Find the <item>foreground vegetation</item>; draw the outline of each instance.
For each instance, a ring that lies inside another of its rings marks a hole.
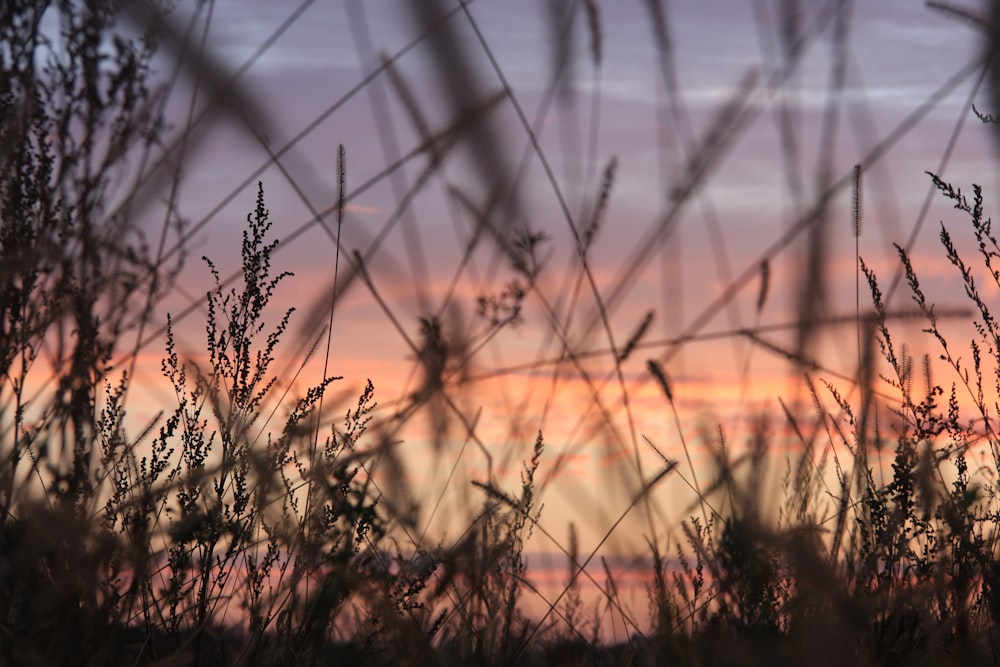
[[[135,18],[143,37],[109,39],[118,25],[112,2],[61,8],[66,40],[61,50],[47,49],[38,7],[7,8],[0,32],[0,372],[0,656],[9,664],[239,664],[506,665],[785,664],[996,664],[1000,659],[1000,555],[997,551],[1000,329],[981,284],[1000,284],[999,251],[979,186],[969,195],[931,174],[938,189],[970,222],[958,230],[941,227],[942,248],[966,290],[977,335],[971,342],[949,340],[905,250],[898,249],[909,290],[941,357],[915,361],[894,334],[877,275],[857,258],[874,305],[858,312],[859,363],[850,389],[828,383],[795,351],[811,406],[760,419],[745,448],[722,429],[695,444],[711,451],[715,467],[673,534],[647,535],[649,623],[622,601],[615,571],[604,560],[597,605],[589,609],[580,594],[592,558],[568,541],[566,586],[541,615],[528,615],[523,600],[536,594],[524,551],[531,534],[545,530],[538,496],[546,436],[539,432],[514,491],[489,478],[474,482],[481,506],[463,536],[426,547],[410,510],[384,489],[406,481],[390,430],[374,428],[377,388],[370,383],[333,424],[328,421],[332,373],[299,397],[277,396],[286,385],[272,368],[293,312],[273,312],[272,297],[293,275],[272,269],[275,240],[261,185],[243,233],[239,279],[232,287],[206,258],[204,359],[188,359],[178,351],[171,323],[165,331],[161,371],[175,398],[140,434],[125,430],[129,392],[144,333],[182,264],[146,242],[134,223],[150,194],[139,187],[116,192],[114,179],[125,165],[153,160],[161,132],[162,100],[146,79],[156,43],[172,36]],[[540,269],[533,250],[538,237],[526,232],[507,254],[522,283],[498,303],[483,303],[495,328],[512,324]],[[412,409],[434,409],[455,366],[435,318],[423,322],[425,380]],[[661,469],[642,481],[625,513],[641,511],[662,480],[683,473],[666,455]],[[966,264],[953,237],[970,229],[980,257]],[[660,361],[647,366],[672,408],[674,390]],[[794,434],[793,456],[773,452],[777,430]],[[778,502],[760,483],[776,470],[785,472]],[[861,168],[855,172],[854,230],[861,234]],[[341,150],[338,223],[344,214],[346,159]],[[599,632],[610,621],[629,630],[618,642]],[[163,233],[182,225],[171,207]],[[617,357],[634,353],[639,333]]]

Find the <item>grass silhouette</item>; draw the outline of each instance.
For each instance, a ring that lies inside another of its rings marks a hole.
[[[968,222],[941,224],[939,241],[969,306],[937,307],[914,264],[927,204],[889,269],[865,261],[861,240],[872,169],[961,82],[993,75],[991,31],[983,51],[842,170],[837,148],[855,21],[849,1],[814,12],[757,3],[758,30],[776,40],[770,68],[746,74],[707,120],[686,105],[668,6],[652,0],[645,7],[665,96],[662,111],[677,132],[677,170],[664,188],[662,209],[629,247],[609,235],[614,207],[627,183],[624,156],[599,159],[604,77],[611,31],[600,2],[550,4],[551,74],[532,118],[472,3],[421,2],[404,5],[416,38],[394,54],[377,56],[364,3],[346,3],[346,15],[366,74],[351,90],[283,144],[266,97],[240,77],[309,7],[300,4],[235,74],[207,50],[212,3],[175,14],[147,3],[9,7],[0,26],[0,371],[0,653],[9,664],[533,664],[995,663],[1000,649],[997,552],[996,433],[1000,330],[989,305],[1000,255],[981,186],[953,184],[942,177],[962,124],[958,123],[928,188]],[[740,270],[709,187],[773,99],[792,214],[789,224]],[[796,379],[778,411],[754,413],[745,432],[690,415],[676,377],[687,349],[712,338],[742,344],[743,387],[749,385],[753,352],[788,362]],[[180,214],[185,170],[206,138],[205,112],[192,97],[180,130],[166,126],[172,88],[185,77],[196,80],[210,108],[243,127],[268,159],[194,222]],[[303,139],[362,92],[369,97],[385,166],[352,187],[351,151],[338,149],[336,189],[323,207],[295,171]],[[684,315],[682,274],[667,276],[678,297],[626,321],[649,267],[681,245],[681,222],[695,206],[703,213],[720,289],[669,338],[653,338],[659,318]],[[410,379],[388,400],[373,382],[337,395],[339,329],[358,294],[379,311],[411,357]],[[823,38],[831,44],[827,98],[818,115],[816,181],[809,193],[792,82]],[[605,475],[563,537],[544,506],[582,446],[597,444],[620,478]],[[322,232],[333,250],[330,285],[300,313],[280,304],[297,277],[280,251],[311,230]],[[211,257],[188,261],[197,234],[249,187],[257,196],[243,228],[239,267],[230,275]],[[432,186],[446,198],[460,250],[446,281],[432,277],[435,254],[415,221]],[[853,314],[830,315],[838,199],[849,200],[855,271]],[[276,233],[264,197],[273,168],[311,216],[303,226]],[[129,420],[146,354],[156,357],[167,399],[137,433]],[[349,226],[350,206],[386,187],[396,208],[370,239]],[[617,547],[626,540],[643,578],[645,613],[627,599]],[[534,543],[564,556],[565,580],[545,587],[531,570]],[[788,323],[766,319],[789,257],[798,260]],[[552,108],[562,115],[560,145],[584,167],[558,163],[542,133]],[[411,49],[427,55],[436,108],[404,69]],[[850,326],[849,372],[825,357],[824,335]],[[639,414],[653,395],[675,446],[643,433]],[[406,441],[423,441],[436,486],[420,490]],[[502,352],[523,332],[541,333],[526,361],[508,362]],[[935,348],[927,353],[897,332],[914,319]],[[406,265],[410,281],[401,307],[388,265]],[[582,392],[564,432],[558,423],[571,385]],[[496,412],[487,391],[519,375],[533,380],[502,392]],[[199,353],[188,353],[191,315],[203,315]],[[547,191],[557,225],[536,210],[538,183]],[[390,92],[413,130],[401,133],[387,107]],[[589,109],[573,84],[582,69],[591,72]],[[161,86],[151,72],[163,55],[177,67]],[[140,221],[164,213],[152,243]],[[889,307],[900,288],[913,300],[909,310]],[[210,285],[193,297],[185,285],[192,275]],[[955,322],[973,324],[971,340],[956,338]],[[705,330],[721,313],[731,325],[719,333]],[[976,15],[938,3],[934,8],[975,21]],[[755,315],[752,325],[739,312],[744,299]],[[605,257],[624,248],[609,273]],[[474,184],[453,176],[458,162]]]

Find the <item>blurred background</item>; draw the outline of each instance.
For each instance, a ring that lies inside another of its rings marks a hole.
[[[161,20],[163,44],[153,74],[167,92],[160,170],[135,190],[144,196],[141,223],[166,258],[182,247],[187,259],[174,287],[141,334],[131,404],[138,425],[175,399],[159,372],[169,311],[181,354],[204,361],[208,256],[225,279],[239,275],[240,240],[260,182],[279,244],[272,267],[295,273],[274,292],[273,318],[296,308],[277,355],[278,382],[269,403],[282,422],[281,396],[298,397],[324,373],[342,376],[325,407],[324,426],[339,425],[370,378],[379,405],[371,433],[392,460],[369,471],[398,512],[414,506],[427,543],[456,539],[484,500],[473,480],[513,489],[540,432],[546,445],[540,470],[541,524],[562,541],[574,522],[584,555],[605,539],[603,554],[648,554],[646,543],[696,511],[721,437],[738,453],[767,416],[775,454],[794,453],[780,414],[809,408],[806,374],[853,398],[871,297],[858,257],[877,274],[894,326],[916,357],[934,348],[914,310],[893,243],[908,249],[929,298],[962,341],[970,334],[966,320],[945,317],[960,285],[938,241],[941,223],[966,224],[934,188],[928,170],[964,189],[983,184],[988,201],[997,184],[993,132],[973,112],[1000,113],[985,80],[985,6],[890,0],[884,2],[507,0],[405,2],[397,0],[283,3],[219,0],[179,4]],[[614,524],[665,460],[682,462],[621,525]],[[556,546],[538,531],[528,549],[535,568]],[[345,151],[345,206],[339,219],[338,146]],[[120,197],[133,195],[132,175],[122,178]],[[759,487],[777,493],[781,470]],[[971,235],[956,233],[956,243],[973,248]]]

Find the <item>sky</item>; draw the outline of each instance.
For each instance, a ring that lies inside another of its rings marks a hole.
[[[585,545],[595,545],[667,459],[683,462],[658,484],[653,516],[670,527],[692,509],[692,484],[705,488],[720,430],[738,450],[760,414],[772,415],[773,450],[780,455],[796,451],[779,411],[807,402],[800,367],[775,350],[795,350],[795,327],[811,266],[824,278],[824,299],[812,294],[816,316],[843,319],[819,328],[806,352],[817,365],[809,373],[851,394],[859,356],[855,315],[871,310],[870,293],[857,271],[856,251],[877,274],[891,312],[913,307],[904,286],[890,290],[899,265],[893,242],[909,248],[923,286],[941,311],[963,305],[961,287],[937,240],[943,221],[964,250],[975,251],[967,220],[933,190],[929,170],[969,192],[974,182],[991,192],[997,184],[995,137],[970,111],[999,112],[975,65],[983,46],[974,22],[914,0],[850,3],[838,29],[834,2],[800,2],[795,40],[782,42],[779,2],[664,1],[664,42],[659,42],[647,1],[596,0],[600,61],[584,2],[523,0],[408,3],[401,0],[313,3],[219,0],[177,7],[173,20],[236,85],[214,98],[197,67],[181,66],[167,103],[167,145],[193,126],[181,159],[175,210],[184,218],[187,261],[153,323],[160,327],[171,312],[182,353],[204,361],[205,293],[211,286],[207,255],[227,278],[239,269],[241,234],[261,183],[279,246],[272,268],[293,273],[274,292],[273,315],[297,308],[274,363],[281,390],[298,397],[324,373],[341,376],[327,420],[338,423],[371,378],[379,406],[372,433],[392,440],[406,468],[407,489],[385,491],[392,501],[419,498],[426,525],[449,537],[485,500],[470,482],[491,480],[514,493],[539,431],[547,445],[540,469],[546,524],[559,535],[574,521]],[[450,352],[442,395],[410,413],[424,382],[422,320],[437,318]],[[148,334],[138,374],[140,411],[149,416],[174,399],[159,372],[163,338]],[[498,328],[476,311],[482,297],[510,306],[513,283],[523,291],[519,321]],[[583,264],[579,250],[611,164],[614,176]],[[916,356],[933,349],[917,320],[897,325]],[[861,234],[853,235],[851,183],[856,165],[862,165]],[[642,549],[650,524],[638,521],[612,539]],[[346,210],[338,222],[338,146],[346,155]],[[652,318],[639,344],[619,364],[614,361],[650,312]],[[671,402],[648,369],[653,358],[670,379]],[[177,60],[167,53],[157,61],[156,75],[168,81]],[[964,341],[973,334],[966,320],[943,320]],[[441,410],[451,424],[442,439],[430,437]],[[799,224],[825,200],[823,223]],[[517,239],[535,238],[534,255],[518,250]],[[158,235],[163,216],[148,215],[149,235]],[[428,152],[425,132],[447,138]]]

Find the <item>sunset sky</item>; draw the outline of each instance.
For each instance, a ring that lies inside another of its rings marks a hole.
[[[183,69],[170,96],[168,142],[189,124],[189,111],[216,105],[187,142],[177,203],[189,232],[186,268],[157,318],[173,313],[182,350],[196,358],[204,347],[204,297],[211,275],[200,257],[207,254],[227,277],[239,268],[240,236],[260,179],[280,247],[273,268],[295,272],[275,293],[274,319],[289,305],[298,308],[275,366],[283,382],[293,375],[328,321],[337,252],[337,146],[346,148],[347,209],[343,226],[329,374],[343,375],[328,419],[338,422],[371,378],[385,429],[421,388],[421,318],[439,316],[449,348],[469,350],[468,364],[444,382],[453,428],[437,446],[426,437],[433,411],[423,408],[396,434],[415,497],[435,500],[445,486],[465,514],[476,510],[484,497],[468,481],[486,479],[489,458],[505,489],[518,489],[517,474],[541,429],[547,446],[542,464],[546,524],[562,538],[568,520],[583,525],[593,545],[640,487],[633,457],[638,450],[646,480],[663,464],[646,438],[669,458],[683,460],[682,433],[706,482],[708,458],[698,439],[722,425],[735,444],[747,438],[750,419],[764,409],[774,415],[775,447],[785,446],[778,396],[790,405],[804,397],[792,364],[766,345],[794,349],[794,323],[804,281],[808,232],[792,233],[830,187],[825,230],[818,239],[827,289],[818,316],[854,316],[856,287],[851,180],[855,164],[863,164],[863,226],[858,249],[888,295],[898,264],[893,242],[909,246],[922,283],[940,309],[959,305],[962,292],[936,238],[943,219],[962,247],[974,252],[968,221],[932,190],[928,169],[970,192],[973,181],[985,186],[988,212],[997,183],[994,137],[971,113],[970,101],[986,114],[1000,111],[980,77],[981,36],[973,22],[913,0],[850,3],[836,40],[836,2],[802,1],[795,48],[782,46],[779,2],[663,1],[668,52],[659,51],[649,3],[638,0],[598,0],[601,60],[595,67],[585,2],[521,0],[425,3],[453,12],[439,21],[401,0],[317,3],[218,0],[193,17],[180,7],[174,22],[237,78],[239,94],[213,100],[193,68]],[[478,297],[499,295],[512,281],[527,282],[488,231],[463,260],[493,191],[508,185],[488,216],[498,234],[527,230],[540,236],[538,282],[524,294],[521,324],[493,332],[476,311]],[[822,327],[809,353],[823,366],[811,374],[848,389],[858,366],[857,329],[849,323]],[[461,132],[433,170],[418,124],[435,134],[449,128],[463,104],[482,104],[505,87],[510,91]],[[587,228],[605,170],[613,158],[617,166],[606,212],[587,255],[590,279],[583,274],[574,234]],[[173,398],[158,375],[163,341],[148,343],[140,376],[150,414]],[[693,499],[687,462],[661,484],[660,515],[673,522]],[[619,351],[651,310],[652,323],[617,375],[608,331]],[[671,380],[681,426],[646,364],[659,359]],[[291,395],[321,374],[327,338],[322,338]],[[916,354],[929,348],[918,323],[898,328]],[[912,306],[903,283],[887,304],[891,310]],[[355,277],[354,250],[361,254],[371,286]],[[761,264],[766,259],[770,286],[760,310]],[[559,69],[559,30],[564,25],[569,56]],[[686,199],[678,194],[691,173],[703,173]],[[949,322],[963,343],[972,335],[971,325]],[[763,345],[735,333],[756,326]],[[167,78],[175,65],[164,55],[157,74]],[[844,66],[841,86],[831,83],[838,56]],[[861,310],[870,309],[870,294],[861,280]],[[793,69],[785,70],[789,50],[799,53]],[[521,113],[534,130],[536,150],[522,122]],[[460,425],[473,424],[478,443]]]

